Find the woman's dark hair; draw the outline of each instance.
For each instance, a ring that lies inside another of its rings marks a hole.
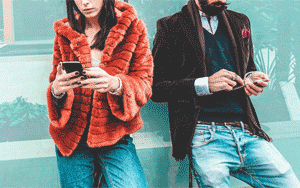
[[[94,42],[91,47],[91,49],[96,48],[103,50],[104,48],[105,42],[110,31],[112,27],[116,25],[117,22],[115,10],[115,0],[103,0],[103,3],[101,11],[98,20],[101,30],[95,35]],[[85,17],[79,10],[74,1],[75,0],[66,0],[68,21],[71,27],[71,28],[80,33],[84,33],[86,25],[85,21]],[[80,26],[78,21],[75,17],[75,13],[76,11],[79,15],[79,19],[81,24]]]

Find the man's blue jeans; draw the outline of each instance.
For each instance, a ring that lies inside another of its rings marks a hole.
[[[128,136],[124,138],[114,145],[98,148],[90,148],[85,144],[79,144],[70,157],[63,157],[56,146],[57,163],[60,177],[61,187],[92,188],[97,184],[94,180],[95,164],[97,163],[101,168],[101,187],[116,188],[148,188],[146,178],[137,155],[135,146],[132,142],[132,138]]]
[[[273,144],[265,140],[249,134],[249,131],[242,128],[235,127],[198,124],[196,128],[192,143],[192,153],[194,174],[196,178],[199,187],[228,188],[230,187],[229,177],[231,175],[245,182],[254,187],[261,188],[267,187],[276,188],[300,188],[300,184],[293,171],[288,163],[273,145]]]

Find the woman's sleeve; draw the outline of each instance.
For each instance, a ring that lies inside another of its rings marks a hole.
[[[51,73],[50,72],[49,81],[50,83],[47,89],[47,103],[49,119],[50,120],[50,124],[58,128],[62,128],[65,126],[69,119],[71,114],[71,110],[74,99],[74,93],[73,89],[72,89],[67,92],[67,96],[61,108],[57,108],[55,102],[54,98],[52,96],[51,92],[51,88],[52,84],[56,77],[57,69],[58,64],[61,62],[62,58],[61,52],[60,51],[59,38],[60,37],[56,36],[54,42],[53,66],[53,69]]]
[[[134,31],[138,32],[138,41],[132,57],[128,74],[117,74],[116,76],[120,78],[122,82],[123,86],[123,92],[121,96],[116,96],[108,93],[107,96],[109,105],[112,112],[117,118],[123,121],[129,121],[133,119],[140,110],[142,106],[144,106],[152,96],[153,67],[153,60],[149,44],[148,33],[144,23],[139,19],[136,26],[137,27]]]

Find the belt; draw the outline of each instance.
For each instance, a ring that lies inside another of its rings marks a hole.
[[[214,122],[215,125],[221,125],[225,126],[226,123],[226,126],[230,126],[243,128],[242,127],[242,126],[241,122],[235,121],[237,122]],[[198,124],[212,125],[213,122],[197,121]],[[247,131],[251,131],[250,127],[248,127],[250,126],[246,124],[242,124],[244,125],[244,129],[249,130]]]

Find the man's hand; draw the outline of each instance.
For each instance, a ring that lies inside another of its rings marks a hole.
[[[244,84],[242,78],[235,73],[227,70],[225,69],[223,69],[213,74],[212,76],[208,77],[208,83],[209,89],[211,93],[217,92],[225,90],[226,91],[231,91],[235,85],[236,86],[238,82],[241,86],[242,85]]]
[[[250,96],[254,95],[256,96],[264,91],[264,88],[268,86],[269,79],[268,75],[265,74],[261,72],[257,71],[256,71],[252,73],[251,74],[250,76],[246,78],[245,82],[246,86],[244,89],[247,95]]]

